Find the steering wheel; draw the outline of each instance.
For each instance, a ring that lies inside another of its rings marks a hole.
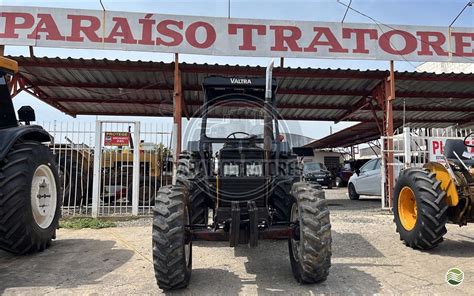
[[[467,135],[464,139],[464,145],[468,147],[474,147],[474,145],[468,144],[467,145],[467,141],[469,137],[474,136],[474,132],[471,132],[471,133]]]
[[[238,134],[242,134],[247,136],[249,138],[253,137],[248,133],[244,132],[234,132],[230,134],[226,137],[229,138],[230,138],[232,135],[234,139],[237,139],[236,135]]]

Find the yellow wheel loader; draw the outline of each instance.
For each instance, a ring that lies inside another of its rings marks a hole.
[[[468,144],[466,140],[474,134],[472,133],[463,140],[447,139],[444,154],[444,163],[432,162],[425,164],[423,168],[410,168],[402,171],[394,189],[394,200],[393,205],[394,221],[401,240],[407,245],[415,249],[427,250],[435,247],[443,241],[443,237],[447,232],[445,224],[451,223],[463,226],[470,222],[474,222],[474,156],[471,152],[473,146]]]

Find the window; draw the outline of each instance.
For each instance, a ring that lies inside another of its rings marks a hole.
[[[369,171],[374,170],[378,161],[378,159],[373,159],[375,160],[372,160],[368,162],[363,166],[362,166],[360,170],[361,172],[365,172]]]

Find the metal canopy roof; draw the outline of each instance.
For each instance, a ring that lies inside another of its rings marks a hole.
[[[18,61],[20,70],[17,79],[19,90],[26,90],[45,102],[72,116],[81,115],[173,116],[174,63],[131,61],[35,57],[20,57],[11,57]],[[370,97],[375,87],[389,75],[389,71],[374,71],[286,68],[276,68],[273,73],[279,84],[277,95],[278,108],[283,119],[291,120],[352,121],[373,122],[373,112],[370,105],[362,104],[366,97]],[[393,103],[394,115],[394,122],[402,122],[404,106],[408,125],[419,127],[444,127],[456,124],[465,125],[474,122],[474,74],[437,74],[422,72],[395,72],[396,99]],[[184,103],[183,117],[198,116],[203,94],[201,86],[204,77],[211,75],[240,76],[264,76],[265,67],[198,64],[181,63],[179,67],[181,72]],[[373,105],[378,118],[382,118],[382,110]],[[210,116],[221,116],[224,111],[218,109]]]
[[[363,122],[342,130],[332,134],[326,137],[313,141],[305,145],[305,147],[310,147],[316,149],[332,148],[353,146],[375,140],[381,137],[379,130],[375,121],[370,122]],[[402,125],[398,123],[394,123],[394,128],[398,128]]]
[[[71,59],[24,57],[11,57],[17,60],[20,68],[19,80],[24,79],[25,88],[33,89],[41,100],[73,116],[82,114],[101,115],[172,116],[173,104],[173,63],[132,61]],[[283,118],[290,120],[365,121],[373,121],[371,109],[364,107],[357,111],[357,103],[365,96],[370,96],[371,92],[380,81],[389,75],[389,71],[375,71],[275,68],[274,75],[278,81],[279,87],[277,95],[278,108]],[[394,121],[402,120],[404,101],[406,110],[406,121],[421,124],[425,123],[445,126],[456,123],[465,123],[473,120],[474,104],[474,74],[440,74],[409,72],[396,72],[396,99],[394,103]],[[187,111],[185,115],[193,116],[202,104],[202,92],[201,83],[204,77],[211,75],[242,76],[264,76],[265,69],[260,67],[198,64],[183,63],[179,65],[181,71],[184,105]]]

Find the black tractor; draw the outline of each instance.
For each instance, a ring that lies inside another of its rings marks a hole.
[[[29,124],[36,119],[33,109],[27,105],[18,110],[19,120],[25,124],[20,126],[16,117],[8,85],[7,75],[14,74],[18,69],[17,62],[0,56],[0,249],[16,254],[24,254],[43,250],[47,248],[55,236],[59,221],[62,198],[60,192],[60,184],[54,157],[48,146],[44,144],[52,140],[49,134],[42,127]]]
[[[236,247],[240,244],[257,247],[259,239],[287,239],[292,271],[297,281],[303,283],[314,283],[324,281],[329,273],[331,253],[331,228],[328,208],[323,191],[319,185],[302,182],[302,169],[296,155],[290,150],[289,145],[279,133],[278,116],[276,110],[275,94],[277,86],[276,80],[271,78],[271,67],[267,71],[267,78],[233,78],[212,76],[204,79],[203,86],[205,94],[203,106],[199,113],[200,121],[200,140],[188,142],[188,150],[182,152],[179,158],[175,185],[162,187],[158,192],[154,210],[153,235],[153,255],[156,280],[161,289],[168,290],[187,287],[190,279],[192,266],[192,243],[197,240],[218,241],[228,241],[230,247]]]

